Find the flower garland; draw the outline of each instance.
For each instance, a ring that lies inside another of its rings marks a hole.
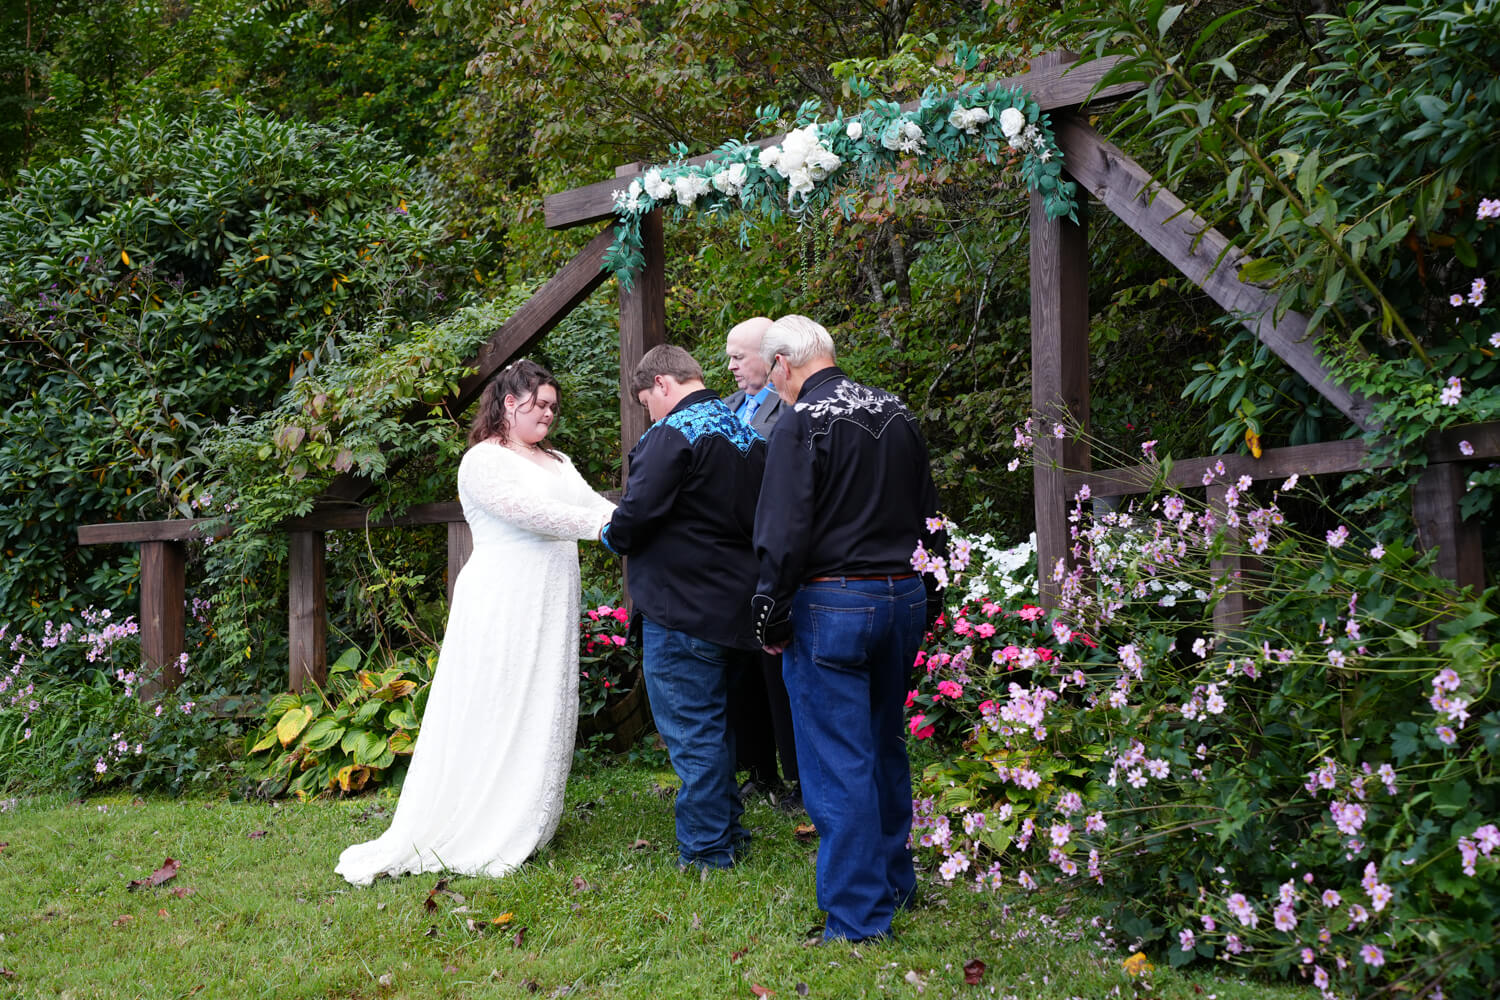
[[[975,150],[994,165],[1005,147],[1021,155],[1021,173],[1030,188],[1043,196],[1046,217],[1076,219],[1075,183],[1062,179],[1062,156],[1041,106],[1021,89],[972,84],[953,90],[929,87],[914,110],[905,112],[894,102],[870,99],[868,85],[856,80],[856,91],[868,100],[867,110],[846,118],[840,110],[831,120],[817,122],[818,101],[806,101],[780,144],[763,148],[735,139],[722,144],[716,157],[703,165],[687,164],[687,147],[674,143],[672,162],[652,167],[615,193],[616,236],[602,263],[628,289],[643,262],[640,220],[654,209],[667,207],[675,217],[725,215],[736,210],[776,220],[783,214],[815,214],[834,202],[846,220],[854,212],[848,188],[894,172],[903,161],[914,156],[919,169]],[[758,125],[769,125],[780,116],[775,106],[759,109]],[[740,245],[748,245],[751,222],[741,223]]]

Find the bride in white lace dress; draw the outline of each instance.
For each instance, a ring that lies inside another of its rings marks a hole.
[[[417,742],[392,824],[380,838],[347,848],[335,870],[353,884],[369,884],[377,875],[432,871],[499,876],[515,869],[553,836],[561,815],[577,725],[580,585],[576,539],[596,539],[614,505],[588,487],[567,458],[543,441],[557,412],[558,385],[549,372],[533,362],[519,361],[505,370],[485,389],[458,475],[458,492],[473,538],[473,551],[455,584],[447,627]]]

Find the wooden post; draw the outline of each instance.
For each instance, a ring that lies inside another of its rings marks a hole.
[[[1454,581],[1458,588],[1473,586],[1476,592],[1483,590],[1486,581],[1480,525],[1461,519],[1459,505],[1464,489],[1466,472],[1459,464],[1439,463],[1427,466],[1414,488],[1413,505],[1419,540],[1424,549],[1437,549],[1434,572]]]
[[[648,417],[629,388],[630,377],[645,352],[666,342],[665,315],[666,292],[663,225],[661,210],[656,210],[641,220],[644,262],[629,291],[621,287],[619,294],[620,309],[621,451],[623,461],[649,425]],[[618,167],[616,175],[628,175],[639,171],[640,164]],[[629,469],[622,466],[622,487]]]
[[[447,522],[448,567],[447,572],[447,594],[450,604],[458,576],[471,554],[473,547],[472,531],[465,520]]]
[[[182,677],[179,659],[185,648],[185,546],[181,541],[148,540],[141,543],[140,564],[140,633],[142,664],[147,676],[138,688],[141,700],[150,701],[163,692],[177,687]]]
[[[288,546],[290,689],[300,692],[309,678],[321,687],[327,682],[327,635],[325,573],[325,539],[323,531],[293,531],[288,533]]]
[[[1034,499],[1037,534],[1039,588],[1042,605],[1050,611],[1056,607],[1060,589],[1053,570],[1060,559],[1071,566],[1066,473],[1091,469],[1090,450],[1084,434],[1088,433],[1090,404],[1087,215],[1087,193],[1078,188],[1078,222],[1047,219],[1041,195],[1031,194],[1030,233],[1032,353],[1032,411],[1034,419]],[[1070,428],[1063,439],[1055,438],[1052,427],[1060,422]]]
[[[1229,511],[1227,503],[1230,476],[1237,472],[1232,463],[1225,462],[1231,465],[1231,472],[1209,484],[1207,491],[1208,506],[1219,523],[1225,525],[1227,551],[1211,561],[1211,571],[1215,580],[1222,580],[1228,591],[1215,605],[1213,615],[1216,632],[1222,634],[1234,631],[1242,627],[1252,605],[1245,577],[1246,571],[1252,568],[1250,562],[1241,556],[1241,532],[1239,527],[1226,525],[1225,519]]]

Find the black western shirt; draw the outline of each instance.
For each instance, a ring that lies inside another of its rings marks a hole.
[[[637,609],[653,623],[725,646],[756,649],[751,625],[749,600],[755,589],[756,563],[751,536],[766,454],[766,442],[741,422],[710,389],[690,393],[665,417],[648,428],[629,454],[629,473],[624,494],[601,538],[609,549],[625,556],[630,594]]]
[[[838,367],[826,367],[805,380],[796,404],[783,414],[770,440],[760,501],[756,514],[754,539],[759,565],[756,603],[757,635],[764,643],[781,640],[764,628],[787,619],[791,598],[802,583],[819,576],[899,576],[913,573],[911,558],[918,542],[941,552],[944,541],[927,530],[927,519],[936,515],[938,500],[930,469],[928,453],[913,415],[895,395],[854,382]],[[760,609],[769,597],[769,612],[762,621]]]

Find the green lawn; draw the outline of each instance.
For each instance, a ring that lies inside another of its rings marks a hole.
[[[521,872],[502,880],[455,878],[427,905],[438,876],[406,877],[355,890],[332,873],[340,849],[381,831],[393,802],[388,796],[300,803],[110,797],[70,803],[56,798],[22,799],[0,817],[0,995],[35,997],[500,997],[683,998],[794,997],[906,996],[1272,998],[1311,997],[1313,992],[1248,984],[1208,971],[1185,975],[1160,968],[1135,981],[1121,969],[1124,941],[1109,947],[1088,898],[1012,903],[962,890],[929,891],[922,907],[898,918],[896,941],[864,946],[805,946],[805,935],[820,919],[812,894],[814,844],[796,839],[797,818],[755,802],[745,817],[757,839],[753,855],[738,869],[701,878],[676,871],[668,773],[642,767],[592,767],[573,776],[567,814],[554,843]],[[127,889],[130,880],[146,878],[169,857],[181,862],[177,876],[157,888]],[[987,965],[979,985],[964,985],[964,965],[975,958]]]

